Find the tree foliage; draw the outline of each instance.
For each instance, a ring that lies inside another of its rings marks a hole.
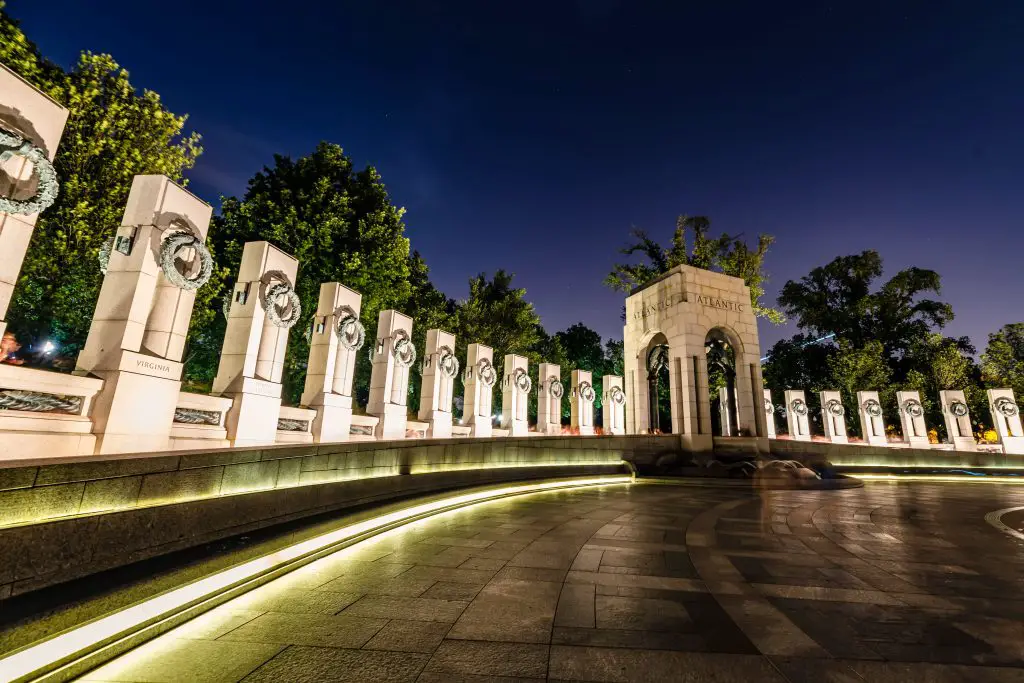
[[[775,323],[785,322],[781,312],[762,304],[767,277],[764,272],[764,259],[775,238],[765,234],[759,235],[757,247],[752,249],[740,235],[723,234],[716,238],[709,238],[710,220],[706,217],[681,215],[678,220],[669,247],[664,247],[642,230],[634,229],[630,235],[637,241],[620,250],[626,256],[641,255],[645,260],[640,263],[616,264],[604,280],[604,284],[614,290],[629,293],[634,289],[680,265],[689,265],[741,278],[750,289],[752,307],[756,315]]]
[[[985,384],[993,388],[1011,388],[1020,401],[1024,395],[1024,322],[1006,324],[997,332],[989,335],[988,344],[980,360]]]
[[[81,348],[87,334],[102,277],[97,264],[97,253],[102,244],[119,226],[134,175],[162,174],[185,185],[183,174],[202,152],[197,134],[185,132],[187,117],[170,113],[156,92],[135,90],[126,71],[109,55],[84,52],[71,70],[66,72],[44,59],[6,13],[0,12],[0,61],[69,109],[68,122],[54,161],[61,187],[56,202],[39,217],[23,266],[10,311],[10,329],[30,340],[51,336],[71,351]]]

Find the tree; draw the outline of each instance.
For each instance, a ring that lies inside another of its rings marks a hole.
[[[731,236],[725,233],[714,239],[707,237],[711,222],[707,217],[682,215],[678,219],[669,248],[663,247],[640,229],[635,229],[630,233],[637,241],[621,250],[627,257],[640,253],[647,261],[642,263],[616,264],[603,283],[614,290],[629,293],[634,289],[680,265],[689,265],[741,278],[750,289],[752,307],[756,315],[775,323],[785,322],[782,313],[761,303],[767,278],[763,270],[764,259],[774,239],[771,235],[759,235],[757,249],[750,249],[741,235]],[[691,248],[687,237],[691,231],[693,235]]]
[[[882,259],[876,251],[868,250],[860,254],[838,257],[825,266],[817,267],[798,281],[789,281],[783,286],[778,301],[785,314],[796,319],[797,325],[814,336],[834,335],[849,342],[852,348],[862,349],[868,341],[876,340],[882,343],[885,356],[897,379],[904,378],[911,368],[910,353],[915,345],[936,329],[940,329],[953,318],[952,308],[948,304],[922,296],[940,291],[940,276],[934,271],[912,267],[899,272],[879,287],[873,287],[882,274]]]
[[[885,359],[882,344],[876,340],[867,341],[862,348],[856,348],[849,340],[842,339],[835,348],[827,349],[828,355],[826,363],[827,373],[827,387],[824,383],[816,389],[834,389],[840,391],[844,405],[848,407],[846,414],[846,424],[850,435],[860,435],[860,422],[858,418],[858,410],[857,391],[879,391],[882,406],[891,407],[894,403],[894,389],[891,384],[891,370]]]
[[[414,320],[412,339],[419,354],[425,354],[427,332],[432,328],[454,333],[457,328],[457,304],[437,289],[429,280],[429,269],[419,252],[414,251],[409,258],[409,270],[410,296],[401,311]],[[421,372],[410,372],[409,377],[409,389],[408,408],[411,413],[418,413],[422,380]],[[461,377],[456,377],[456,384],[461,383]],[[369,364],[365,373],[369,375]]]
[[[1006,324],[997,332],[989,335],[987,347],[981,357],[981,365],[985,385],[992,388],[1012,388],[1018,400],[1024,400],[1024,322]]]
[[[540,319],[532,304],[525,300],[526,289],[512,287],[513,274],[500,269],[489,280],[483,272],[469,280],[470,290],[467,299],[459,303],[457,342],[460,348],[459,357],[464,359],[466,346],[470,343],[482,343],[493,348],[493,364],[500,379],[504,372],[504,355],[514,353],[527,357],[534,369],[540,359],[536,353],[536,346],[542,339],[542,329]],[[500,381],[493,386],[495,409],[500,405]],[[535,415],[536,392],[530,392],[530,412]],[[538,380],[535,368],[531,373],[535,385]]]
[[[0,59],[32,84],[69,108],[69,119],[54,161],[61,189],[55,203],[39,217],[19,279],[9,315],[11,330],[33,341],[50,336],[71,352],[81,347],[87,335],[102,278],[96,259],[100,247],[119,225],[134,175],[163,174],[184,185],[183,174],[202,152],[197,134],[183,132],[188,117],[176,115],[166,109],[157,93],[147,90],[137,93],[126,72],[109,55],[85,53],[68,73],[42,58],[35,47],[5,13],[0,13]]]
[[[255,174],[242,198],[225,198],[209,238],[223,265],[227,268],[231,287],[237,274],[245,242],[265,240],[298,259],[299,267],[295,285],[302,304],[302,316],[290,334],[283,381],[286,400],[296,403],[302,391],[310,343],[305,336],[316,310],[321,282],[340,282],[362,294],[361,317],[367,329],[367,338],[373,340],[379,310],[406,305],[413,291],[412,269],[420,269],[415,277],[425,279],[427,273],[421,258],[410,259],[409,243],[404,234],[403,210],[393,205],[378,173],[371,166],[357,172],[340,146],[322,141],[311,154],[296,160],[277,154],[272,165]],[[196,344],[214,345],[215,350],[194,357],[217,358],[223,334],[223,317],[219,317],[217,332],[194,340]],[[362,355],[357,373],[357,393],[365,390],[369,371]],[[215,368],[190,363],[186,371],[190,377],[211,376]]]

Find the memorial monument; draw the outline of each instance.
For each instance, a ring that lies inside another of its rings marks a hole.
[[[412,318],[391,309],[379,312],[377,339],[371,352],[372,366],[369,400],[366,413],[378,417],[375,435],[380,439],[405,439],[408,418],[407,407],[409,372],[418,355],[412,341]]]
[[[508,430],[509,436],[525,436],[528,432],[528,397],[533,385],[528,373],[528,360],[524,357],[513,354],[507,354],[504,360],[504,376],[502,384],[502,417],[501,422],[502,428]]]
[[[896,396],[902,430],[903,442],[913,447],[921,447],[926,448],[930,445],[924,417],[924,410],[918,391],[897,391]]]
[[[821,391],[820,396],[823,428],[826,436],[832,443],[848,444],[848,438],[845,420],[845,411],[840,392],[836,391]]]
[[[427,436],[431,438],[446,438],[452,435],[453,414],[454,382],[459,373],[459,362],[455,354],[455,335],[438,329],[432,329],[427,332],[422,374],[420,404],[418,414],[419,420],[429,423]]]
[[[1015,401],[1014,392],[1010,389],[989,389],[987,393],[991,414],[1004,454],[1024,455],[1024,434],[1018,405]]]
[[[493,366],[493,350],[488,346],[478,343],[470,343],[467,348],[467,361],[464,373],[464,396],[463,423],[471,428],[471,437],[492,437],[493,425],[492,409],[493,395],[493,387],[497,380],[497,372]]]
[[[572,429],[581,435],[594,435],[594,401],[596,397],[596,393],[592,385],[592,375],[590,371],[576,369],[571,372],[570,409],[570,422]]]
[[[560,366],[549,363],[541,363],[539,367],[538,382],[538,419],[537,432],[544,434],[560,434],[562,429],[561,421],[562,409],[562,400],[564,393],[564,386],[560,380]]]
[[[620,435],[625,434],[625,406],[626,398],[623,386],[623,377],[613,375],[605,375],[602,379],[602,427],[604,432],[613,435]]]
[[[969,411],[964,392],[959,390],[940,390],[940,401],[947,434],[947,439],[957,451],[977,451],[977,444],[973,434]]]

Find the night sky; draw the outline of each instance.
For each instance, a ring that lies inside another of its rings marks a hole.
[[[551,332],[581,320],[607,337],[621,337],[621,296],[600,285],[634,224],[667,242],[677,213],[708,214],[716,231],[778,236],[768,261],[770,302],[784,282],[840,255],[873,248],[881,252],[889,275],[910,264],[938,270],[957,316],[946,332],[971,336],[981,350],[990,331],[1022,318],[1024,242],[1024,2],[1016,1],[647,2],[637,0],[445,1],[174,0],[165,3],[134,0],[10,0],[7,9],[49,58],[69,65],[82,49],[110,53],[130,70],[134,84],[155,90],[203,136],[206,152],[191,175],[192,189],[215,205],[221,195],[243,193],[247,179],[277,153],[303,155],[322,138],[341,144],[360,166],[377,166],[396,203],[407,208],[407,234],[431,267],[433,282],[452,297],[464,297],[470,275],[503,267],[514,272]],[[763,349],[794,330],[760,323]]]

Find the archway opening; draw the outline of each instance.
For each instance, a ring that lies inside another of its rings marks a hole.
[[[672,427],[669,366],[669,349],[665,335],[659,334],[653,339],[648,347],[645,357],[645,363],[648,386],[648,396],[649,404],[648,409],[649,423],[647,427],[649,433],[672,433]]]
[[[711,407],[712,434],[716,436],[739,436],[739,419],[736,382],[736,352],[728,337],[722,330],[716,328],[709,331],[705,339],[705,354],[707,363],[709,400]]]

